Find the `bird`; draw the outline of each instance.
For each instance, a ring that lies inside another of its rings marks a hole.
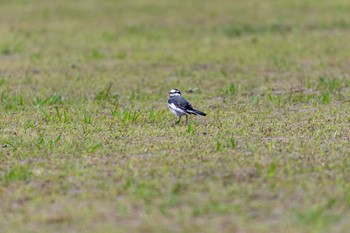
[[[186,125],[188,120],[188,115],[192,114],[193,115],[197,115],[206,116],[206,113],[200,111],[193,108],[191,104],[184,98],[182,96],[180,90],[176,89],[171,89],[169,93],[168,106],[168,107],[175,116],[179,117],[179,119],[176,123],[176,124],[180,122],[181,118],[181,116],[185,115],[186,117]]]

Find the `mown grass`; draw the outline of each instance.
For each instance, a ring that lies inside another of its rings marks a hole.
[[[0,15],[0,122],[1,142],[0,165],[0,232],[275,232],[347,232],[350,226],[350,179],[349,114],[350,86],[348,59],[350,28],[349,4],[345,0],[327,1],[225,1],[134,1],[22,1],[1,2]],[[176,118],[167,109],[167,94],[171,88],[178,88],[195,107],[207,113],[207,117],[191,117],[188,125],[175,125]]]

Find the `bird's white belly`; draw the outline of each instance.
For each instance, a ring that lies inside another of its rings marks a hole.
[[[179,108],[178,108],[172,103],[173,104],[168,104],[168,108],[173,112],[173,114],[179,117],[188,114],[182,110]]]

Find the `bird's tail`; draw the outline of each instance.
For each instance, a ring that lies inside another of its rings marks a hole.
[[[204,113],[198,110],[194,109],[190,110],[187,111],[191,114],[197,115],[206,116],[206,113]]]

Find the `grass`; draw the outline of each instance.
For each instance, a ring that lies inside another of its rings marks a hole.
[[[13,0],[0,7],[0,64],[0,190],[0,232],[291,232],[347,232],[350,226],[350,202],[349,115],[350,85],[348,62],[350,27],[349,5],[346,0],[322,1],[250,1],[174,1],[143,0],[131,1],[62,1],[58,2]],[[183,120],[176,126],[176,118],[167,108],[168,90],[178,88],[195,107],[207,113],[206,117],[190,117],[187,126]]]

